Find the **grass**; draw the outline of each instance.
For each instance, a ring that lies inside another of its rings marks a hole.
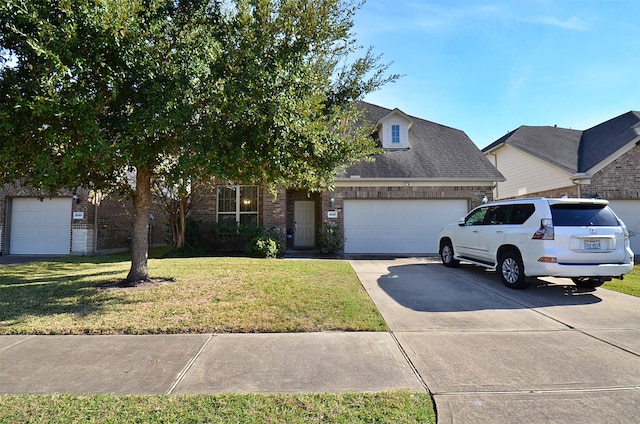
[[[150,276],[166,282],[139,288],[117,288],[112,286],[126,276],[130,264],[125,256],[104,257],[74,257],[0,268],[0,334],[133,334],[344,331],[388,331],[386,324],[347,262],[326,260],[281,260],[234,258],[183,258],[149,259]]]
[[[432,400],[427,394],[397,392],[391,393],[272,395],[169,395],[155,396],[73,395],[42,395],[0,396],[0,423],[75,423],[79,422],[100,423],[285,423],[436,423]]]
[[[640,264],[635,265],[633,271],[626,275],[625,275],[623,280],[619,280],[615,279],[611,281],[605,283],[602,287],[607,289],[616,291],[638,297],[640,297]]]

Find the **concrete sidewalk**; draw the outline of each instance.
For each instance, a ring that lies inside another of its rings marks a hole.
[[[368,392],[398,390],[422,392],[426,391],[390,333],[356,333],[328,332],[323,333],[193,335],[99,336],[0,336],[0,393],[8,394],[31,393],[105,393],[128,394],[216,393],[303,393],[326,392]]]

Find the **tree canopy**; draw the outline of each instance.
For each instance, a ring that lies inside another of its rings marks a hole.
[[[195,178],[216,178],[269,185],[318,189],[331,185],[338,169],[355,162],[376,151],[366,128],[353,125],[358,115],[353,102],[396,78],[370,49],[362,53],[352,32],[353,17],[362,3],[351,0],[29,0],[9,0],[0,5],[0,160],[0,183],[20,180],[47,190],[81,187],[108,192],[130,193],[134,205],[133,256],[128,281],[147,280],[147,230],[152,182],[159,179],[170,183]]]

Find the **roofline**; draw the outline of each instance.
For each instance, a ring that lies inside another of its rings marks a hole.
[[[386,114],[377,121],[376,126],[377,127],[381,125],[383,121],[385,121],[390,117],[394,115],[398,115],[408,122],[408,128],[411,128],[414,122],[414,120],[408,115],[398,108],[395,108]]]
[[[404,186],[422,187],[437,186],[443,187],[450,186],[461,186],[465,185],[478,186],[493,186],[498,182],[503,182],[507,180],[504,177],[500,179],[472,178],[461,179],[423,178],[336,178],[334,182],[336,187],[345,187],[358,186],[362,187],[381,186],[403,187]]]

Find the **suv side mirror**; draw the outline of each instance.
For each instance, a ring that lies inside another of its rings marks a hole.
[[[462,219],[461,217],[458,221],[458,225],[461,226],[465,226],[465,221],[464,216]]]

